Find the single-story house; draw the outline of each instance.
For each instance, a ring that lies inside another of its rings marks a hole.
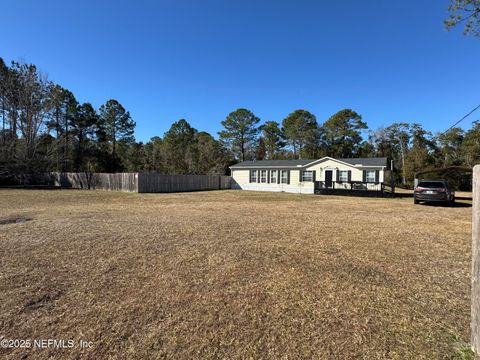
[[[338,159],[330,157],[324,157],[314,160],[301,159],[297,160],[271,160],[245,161],[230,167],[234,188],[248,190],[305,193],[313,194],[316,190],[325,189],[364,190],[382,191],[388,169],[388,158],[344,158]]]

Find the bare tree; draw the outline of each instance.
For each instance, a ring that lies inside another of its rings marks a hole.
[[[12,124],[12,133],[16,143],[17,135],[17,126],[20,137],[21,150],[14,155],[13,160],[17,167],[19,172],[27,175],[35,172],[39,170],[40,164],[36,158],[37,149],[42,137],[39,136],[41,132],[46,130],[46,121],[50,109],[49,104],[49,93],[50,85],[46,76],[40,73],[34,65],[30,65],[17,63],[12,63],[12,70],[16,77],[16,96],[12,97],[15,100],[11,104],[10,112]]]

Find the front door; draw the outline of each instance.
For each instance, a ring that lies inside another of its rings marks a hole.
[[[332,186],[333,171],[331,170],[325,170],[325,187],[327,188],[331,188]]]

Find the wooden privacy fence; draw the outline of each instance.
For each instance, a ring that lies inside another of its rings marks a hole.
[[[142,174],[138,174],[138,192],[146,193],[147,192],[174,192],[195,191],[212,190],[231,189],[231,179],[229,176],[207,175],[168,175],[144,173]]]
[[[232,182],[231,177],[227,176],[211,175],[168,175],[152,173],[66,173],[48,173],[46,176],[46,182],[50,185],[72,188],[85,189],[96,189],[148,193],[198,191],[230,189]]]
[[[48,184],[50,185],[68,188],[85,189],[96,189],[121,191],[138,192],[138,173],[56,173],[50,173],[46,175]]]

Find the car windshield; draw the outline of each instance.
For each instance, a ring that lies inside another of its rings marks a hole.
[[[443,182],[436,182],[432,181],[430,182],[420,182],[418,185],[418,187],[425,188],[444,188],[445,186]]]

